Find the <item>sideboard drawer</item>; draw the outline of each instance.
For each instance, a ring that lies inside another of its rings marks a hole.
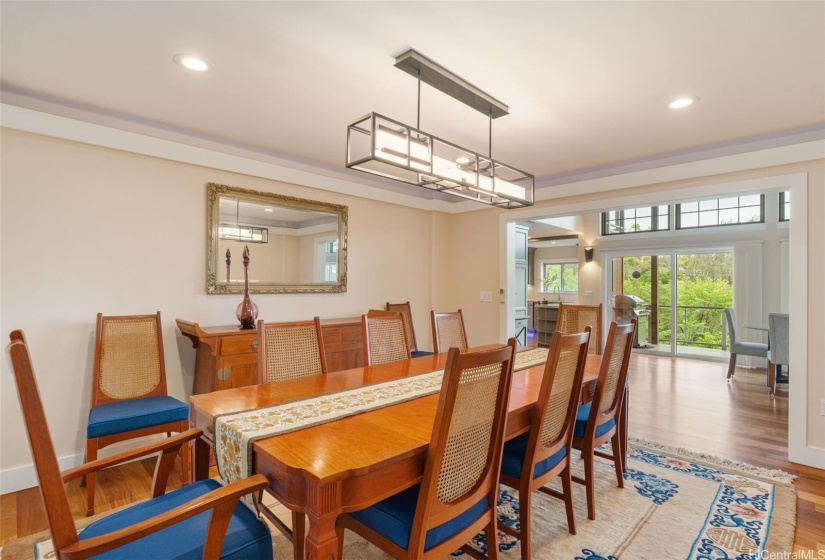
[[[221,355],[229,355],[236,354],[257,352],[258,343],[257,338],[257,331],[253,331],[248,335],[225,337],[221,342]]]

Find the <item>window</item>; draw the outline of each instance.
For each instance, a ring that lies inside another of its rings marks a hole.
[[[676,205],[676,229],[686,229],[750,223],[764,223],[764,196],[759,194],[682,203]]]
[[[338,240],[325,243],[324,281],[329,282],[337,282],[337,267],[338,259],[337,255],[338,251]]]
[[[669,230],[669,205],[631,208],[607,211],[602,213],[602,235],[608,235],[665,230]]]
[[[545,292],[561,291],[562,292],[578,292],[578,282],[579,262],[541,262],[541,274],[543,290]]]
[[[780,193],[779,198],[779,221],[790,221],[790,191],[785,191]]]

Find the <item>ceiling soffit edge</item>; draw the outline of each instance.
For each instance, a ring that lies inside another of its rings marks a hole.
[[[3,127],[176,161],[238,173],[425,210],[458,213],[473,211],[505,211],[469,201],[450,202],[407,192],[402,186],[390,185],[391,181],[364,180],[359,174],[351,176],[343,170],[329,169],[320,165],[294,161],[215,142],[157,129],[134,131],[10,104],[4,101],[1,105]],[[678,156],[671,155],[636,163],[618,164],[610,169],[590,170],[575,174],[537,180],[536,202],[575,195],[770,166],[822,158],[825,154],[825,125],[787,134],[775,139],[750,140],[737,143],[741,151],[731,155],[710,155],[713,150],[731,150],[730,146]],[[769,146],[753,151],[740,147]],[[671,161],[682,157],[687,158],[687,162]],[[198,146],[205,141],[210,147]],[[770,145],[781,140],[780,146]]]
[[[705,146],[678,152],[662,154],[641,159],[615,163],[615,164],[580,170],[536,179],[536,191],[560,185],[613,176],[728,156],[825,139],[825,124],[819,124],[774,134],[742,139],[725,143]]]

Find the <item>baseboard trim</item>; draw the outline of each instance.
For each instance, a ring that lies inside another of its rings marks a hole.
[[[797,463],[825,470],[825,449],[808,445],[804,447],[795,449],[789,449],[788,461],[792,463]]]
[[[6,494],[38,486],[38,482],[34,463],[29,464],[0,471],[0,495]],[[99,453],[99,458],[105,457],[144,445],[160,439],[165,436],[156,435],[111,445]],[[58,458],[58,464],[61,472],[83,464],[85,460],[85,454],[76,454]]]
[[[0,495],[2,495],[38,486],[38,482],[34,464],[30,464],[0,471]],[[84,461],[84,454],[78,454],[64,457],[58,459],[59,468],[63,471],[81,465]]]

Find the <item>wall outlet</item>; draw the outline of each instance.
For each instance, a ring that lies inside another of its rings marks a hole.
[[[592,290],[585,290],[584,294],[586,298],[587,297],[591,297],[593,294]]]
[[[483,302],[488,303],[492,303],[492,292],[490,291],[481,291],[480,294],[480,301]]]

